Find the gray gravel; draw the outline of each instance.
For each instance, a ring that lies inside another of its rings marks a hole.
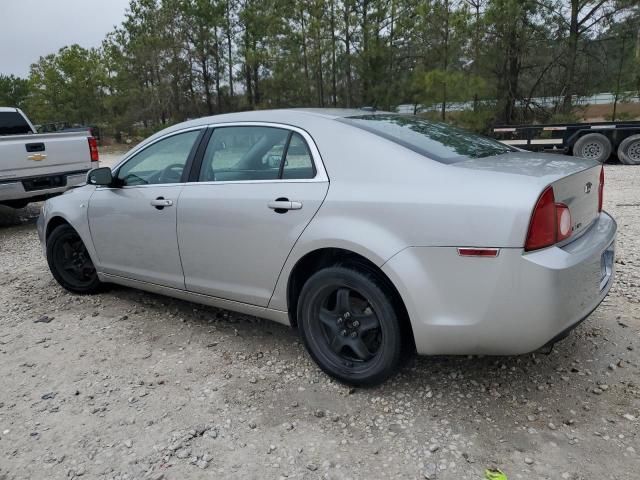
[[[617,281],[608,298],[594,314],[550,354],[500,358],[454,357],[420,358],[406,366],[401,374],[378,389],[351,389],[330,380],[311,362],[294,331],[267,321],[117,287],[99,296],[81,297],[62,291],[49,274],[34,229],[39,205],[16,211],[0,208],[0,480],[92,478],[108,479],[287,478],[310,479],[385,478],[480,479],[488,466],[500,468],[512,479],[640,479],[640,379],[639,375],[640,329],[640,167],[607,166],[606,208],[619,220]]]

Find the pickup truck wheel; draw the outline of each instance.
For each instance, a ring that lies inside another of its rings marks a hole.
[[[579,138],[575,143],[573,147],[573,156],[580,157],[597,161],[601,163],[605,163],[611,155],[612,149],[611,143],[606,136],[598,133],[590,133]]]
[[[312,275],[303,286],[298,303],[297,319],[302,338],[308,352],[324,372],[344,383],[360,386],[372,386],[381,383],[397,371],[401,362],[404,342],[401,329],[391,296],[387,293],[384,284],[370,273],[343,266],[333,266],[321,270]]]
[[[98,278],[96,270],[83,242],[77,232],[70,225],[66,224],[55,228],[46,241],[47,260],[51,273],[59,284],[69,291],[80,294],[89,294],[97,292],[102,285]]]
[[[640,134],[636,135],[633,135],[623,140],[620,144],[617,152],[619,160],[624,164],[629,165],[640,165]]]

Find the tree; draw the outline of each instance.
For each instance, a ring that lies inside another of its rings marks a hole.
[[[28,80],[11,75],[0,75],[0,105],[21,108],[25,105],[30,92]]]
[[[97,49],[85,49],[77,45],[61,48],[56,54],[51,54],[40,58],[38,62],[31,65],[29,80],[31,95],[28,99],[27,103],[32,119],[39,123],[48,122],[64,121],[72,123],[85,124],[97,122],[102,118],[104,111],[103,106],[104,88],[106,81],[106,72],[102,64],[100,53]]]

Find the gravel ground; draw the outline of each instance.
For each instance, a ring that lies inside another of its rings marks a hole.
[[[606,207],[618,220],[617,280],[604,304],[550,354],[513,357],[444,357],[415,359],[387,384],[373,389],[351,389],[330,380],[309,360],[295,331],[267,321],[118,287],[98,296],[82,297],[67,293],[53,281],[41,253],[34,225],[39,205],[16,211],[0,209],[0,479],[102,478],[106,479],[289,478],[394,478],[481,479],[486,467],[498,466],[512,479],[640,479],[639,419],[640,415],[640,295],[640,167],[607,166]]]

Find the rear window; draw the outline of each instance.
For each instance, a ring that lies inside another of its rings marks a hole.
[[[483,158],[514,151],[514,149],[497,141],[444,123],[434,122],[417,117],[378,114],[349,117],[340,120],[348,124],[361,128],[437,161],[448,164],[472,158]]]
[[[0,112],[0,135],[15,135],[32,133],[30,126],[18,112]]]

